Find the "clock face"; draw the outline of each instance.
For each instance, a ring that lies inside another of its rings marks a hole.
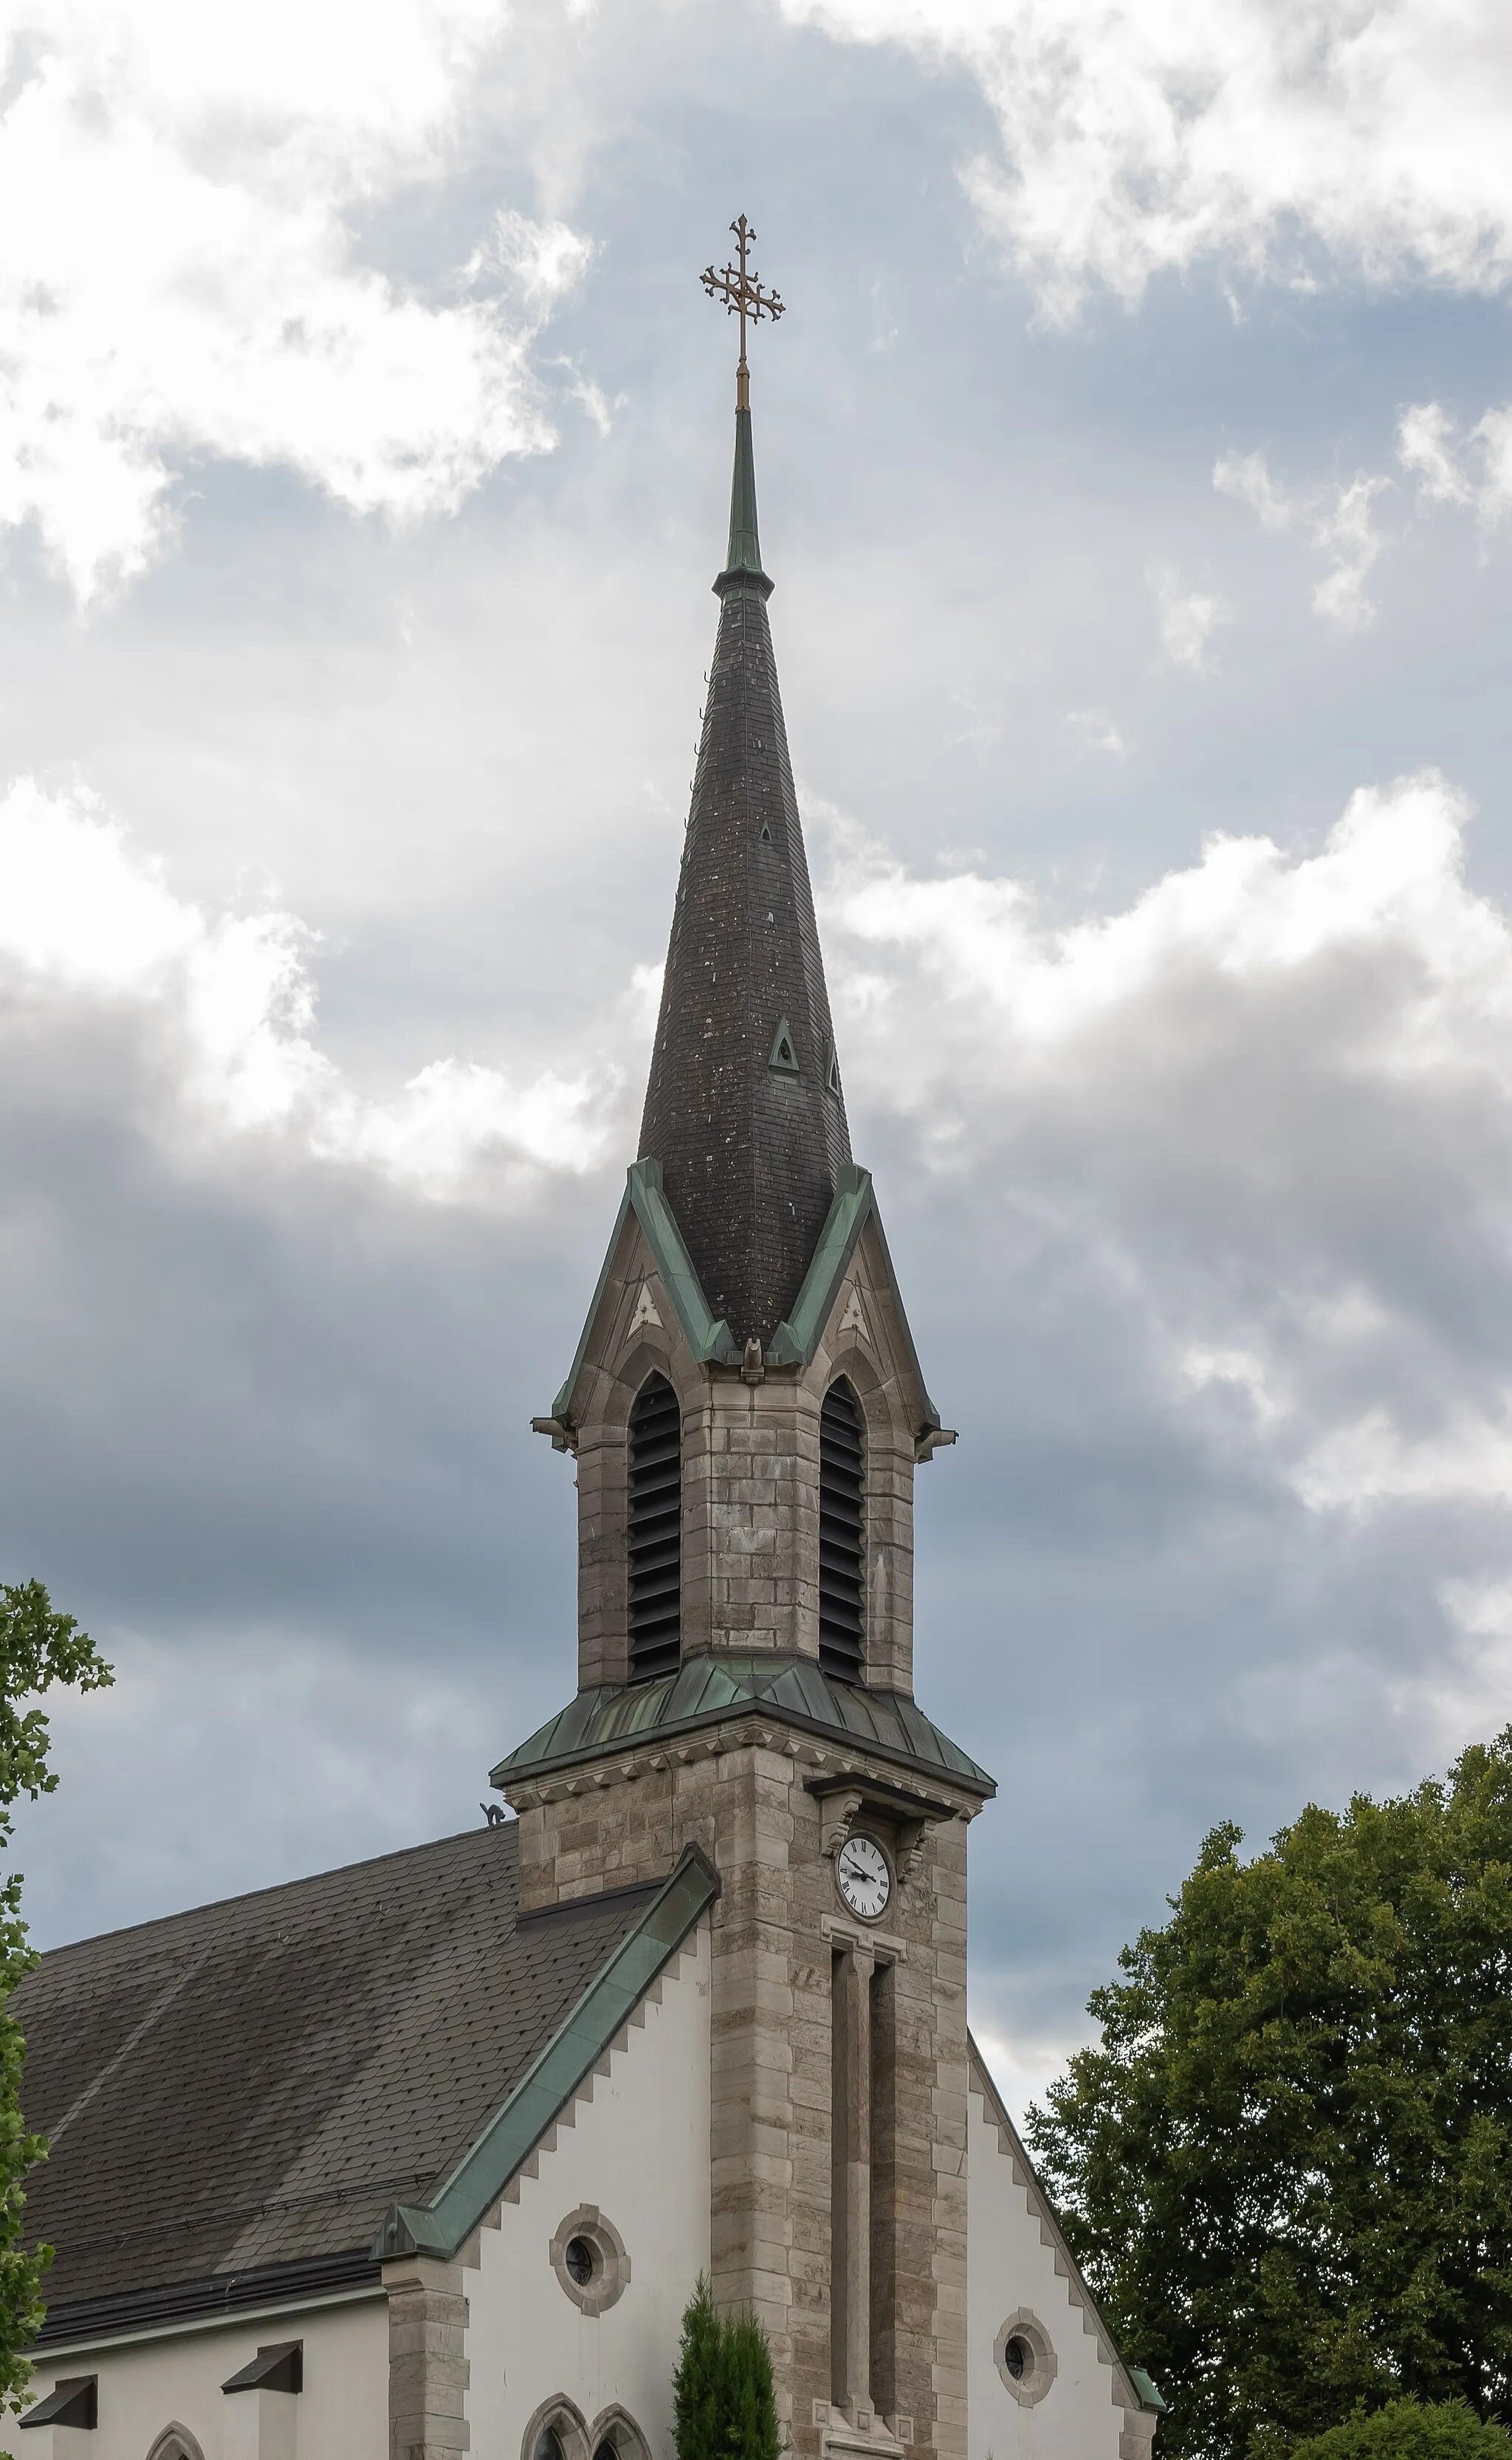
[[[884,1911],[891,1894],[891,1873],[882,1847],[866,1834],[852,1834],[841,1849],[837,1863],[837,1880],[843,1902],[855,1914],[864,1919],[877,1919]]]

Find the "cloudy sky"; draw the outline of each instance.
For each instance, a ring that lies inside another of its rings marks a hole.
[[[46,1943],[471,1824],[492,1762],[571,1685],[571,1474],[528,1430],[568,1363],[634,1141],[715,604],[730,455],[731,335],[695,281],[742,208],[791,310],[756,367],[763,546],[859,1156],[873,1168],[932,1390],[962,1443],[920,1478],[920,1697],[1002,1781],[974,1835],[974,2016],[1019,2104],[1083,2031],[1082,2002],[1224,1816],[1259,1840],[1307,1800],[1406,1784],[1512,1717],[1512,906],[1507,651],[1512,576],[1512,24],[1485,0],[296,0],[234,11],[158,0],[8,0],[0,194],[0,1572],[43,1577],[116,1661],[117,1688],[56,1713],[61,1789],[20,1831],[34,1932]]]

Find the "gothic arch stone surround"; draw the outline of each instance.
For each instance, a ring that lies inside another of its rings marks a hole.
[[[520,2460],[534,2460],[537,2444],[543,2430],[549,2428],[555,2430],[562,2443],[564,2460],[591,2460],[596,2446],[582,2411],[566,2393],[554,2393],[540,2405],[530,2417],[522,2440]]]
[[[173,2421],[160,2431],[150,2448],[146,2460],[204,2460],[202,2449],[197,2438],[181,2423]]]
[[[603,2410],[592,2425],[592,2451],[596,2455],[607,2442],[621,2460],[650,2460],[650,2451],[646,2436],[626,2408],[616,2402]]]

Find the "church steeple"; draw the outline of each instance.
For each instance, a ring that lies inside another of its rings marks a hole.
[[[795,1302],[850,1157],[849,1135],[767,612],[773,583],[761,567],[749,387],[742,349],[727,563],[713,583],[721,604],[640,1143],[641,1156],[660,1162],[665,1189],[713,1316],[726,1322],[736,1344],[769,1343]]]
[[[693,1847],[719,1872],[712,1922],[709,2275],[721,2307],[754,2310],[766,2329],[794,2460],[966,2460],[965,2134],[965,1883],[966,1830],[993,1783],[913,1699],[912,1511],[916,1467],[951,1441],[924,1384],[868,1172],[853,1163],[767,615],[772,583],[760,558],[744,325],[781,307],[750,274],[743,217],[737,261],[704,281],[742,320],[731,524],[719,615],[642,1135],[574,1359],[541,1431],[577,1459],[578,1694],[493,1771],[519,1814],[522,1899],[531,1911],[666,1877]]]
[[[680,1717],[709,1658],[720,1661],[722,1683],[796,1682],[787,1709],[844,1727],[847,1686],[901,1720],[884,1748],[974,1782],[981,1772],[920,1719],[912,1701],[911,1513],[914,1468],[950,1441],[923,1380],[867,1172],[854,1164],[767,615],[773,583],[761,563],[744,326],[782,307],[750,273],[745,218],[735,224],[739,261],[702,278],[742,322],[728,557],[713,584],[721,603],[639,1149],[572,1366],[539,1431],[578,1456],[580,1694],[570,1718],[610,1716],[621,1686],[642,1694],[634,1714]],[[574,1721],[572,1750],[597,1748]],[[535,1764],[537,1736],[509,1764]]]

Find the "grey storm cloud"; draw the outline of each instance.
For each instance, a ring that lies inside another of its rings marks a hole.
[[[1360,793],[1314,853],[1224,837],[1122,910],[1067,924],[1047,918],[1022,884],[968,872],[919,879],[831,817],[820,896],[858,1145],[877,1176],[927,1373],[962,1446],[919,1479],[920,1694],[1003,1779],[976,1836],[978,2007],[1009,2062],[1072,2036],[1087,1981],[1179,1874],[1212,1819],[1273,1822],[1299,1791],[1405,1781],[1498,1719],[1512,1658],[1512,1350],[1507,1204],[1512,927],[1463,878],[1463,803],[1432,774]],[[33,880],[53,830],[78,876],[96,859],[121,927],[45,965],[20,946],[28,905],[13,881],[1,1105],[8,1265],[0,1369],[5,1541],[87,1613],[121,1665],[119,1692],[61,1713],[69,1788],[30,1822],[46,1850],[37,1918],[113,1919],[181,1889],[190,1865],[216,1885],[355,1853],[473,1813],[493,1752],[553,1707],[572,1679],[568,1467],[525,1431],[568,1357],[633,1129],[645,1022],[596,1091],[518,1089],[415,1126],[400,1095],[353,1095],[318,1045],[309,953],[276,957],[222,1010],[223,922],[181,903],[95,812],[32,796]],[[90,1823],[124,1796],[138,1806],[101,1862]],[[122,980],[132,917],[150,961]]]
[[[1505,119],[1490,0],[1449,45],[1427,0],[1370,19],[1327,7],[1298,87],[1266,0],[1225,0],[1182,33],[1136,7],[1068,9],[1048,84],[1034,11],[849,0],[582,14],[469,0],[383,16],[322,0],[293,29],[138,7],[77,27],[45,0],[24,12],[53,74],[23,77],[0,144],[33,209],[0,296],[11,392],[0,495],[0,1558],[84,1617],[119,1667],[115,1692],[56,1710],[62,1789],[22,1823],[29,1908],[51,1940],[474,1820],[487,1768],[571,1683],[571,1467],[527,1431],[569,1359],[633,1144],[709,647],[728,457],[729,336],[695,280],[743,207],[790,309],[755,374],[763,547],[858,1155],[873,1169],[932,1392],[963,1440],[919,1477],[920,1693],[1002,1780],[973,1840],[975,2013],[1015,2097],[1077,2036],[1083,1997],[1225,1815],[1261,1836],[1308,1797],[1409,1782],[1507,1715],[1512,1652],[1504,635],[1505,148],[1482,150],[1469,189],[1433,134],[1444,95]],[[1348,145],[1288,147],[1297,117],[1334,116]],[[154,223],[132,166],[145,158],[174,208]]]

